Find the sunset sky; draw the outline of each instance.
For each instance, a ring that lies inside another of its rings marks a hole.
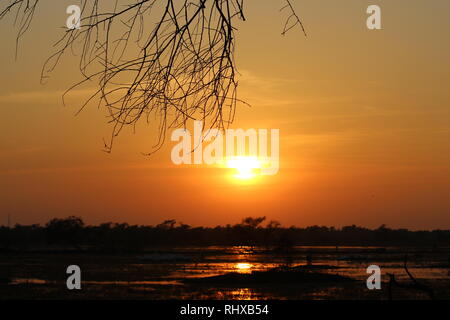
[[[80,216],[89,224],[109,221],[136,224],[156,224],[170,218],[192,225],[234,224],[247,216],[264,216],[288,226],[328,225],[341,226],[354,224],[373,228],[385,223],[388,227],[418,229],[450,229],[450,2],[446,0],[423,1],[415,0],[345,0],[294,0],[295,7],[305,26],[308,36],[304,37],[300,29],[293,29],[283,37],[281,33],[286,13],[280,12],[283,1],[246,1],[246,22],[238,22],[236,60],[239,71],[239,95],[252,106],[239,105],[232,128],[280,129],[280,169],[277,175],[257,177],[245,182],[230,178],[230,169],[201,166],[173,165],[169,154],[175,143],[168,139],[161,150],[149,157],[141,154],[150,151],[156,140],[154,127],[139,126],[134,134],[130,128],[118,136],[111,154],[103,152],[103,139],[111,133],[104,109],[92,105],[75,117],[84,92],[75,90],[69,96],[65,107],[62,103],[61,94],[80,78],[76,58],[67,55],[44,86],[40,84],[40,72],[45,59],[53,52],[51,46],[60,36],[67,17],[65,10],[74,0],[44,1],[37,13],[31,29],[22,39],[15,61],[15,34],[11,18],[0,22],[0,111],[0,224],[6,224],[9,213],[13,224],[44,223],[53,217]],[[376,3],[382,8],[382,30],[368,30],[366,8]]]

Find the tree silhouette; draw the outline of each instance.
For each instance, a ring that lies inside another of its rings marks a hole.
[[[72,86],[68,91],[91,81],[97,81],[97,89],[81,106],[80,111],[91,101],[97,100],[99,105],[107,108],[113,127],[110,138],[105,141],[105,150],[110,152],[114,139],[126,125],[135,127],[140,120],[148,121],[155,116],[159,127],[159,135],[154,151],[160,148],[164,141],[165,133],[168,128],[185,126],[189,119],[202,120],[210,127],[225,128],[233,121],[236,105],[240,100],[237,95],[236,65],[234,59],[236,18],[245,21],[244,6],[245,0],[120,0],[114,1],[80,0],[81,16],[81,29],[67,29],[56,45],[56,51],[45,63],[40,77],[45,80],[67,51],[78,51],[80,59],[79,66],[83,79]],[[19,27],[17,42],[29,28],[41,0],[4,0],[0,6],[0,20],[12,12]],[[282,35],[296,26],[303,26],[290,1],[283,0],[286,5],[280,9],[289,11]]]
[[[269,223],[263,226],[266,217],[248,217],[243,219],[241,223],[232,225],[209,227],[200,226],[194,227],[168,219],[154,226],[146,225],[130,225],[126,223],[104,223],[97,225],[85,225],[80,218],[74,216],[66,218],[56,218],[49,221],[44,227],[37,225],[26,226],[17,224],[14,228],[0,226],[0,250],[16,250],[40,248],[50,245],[66,246],[87,251],[126,252],[142,251],[153,247],[166,246],[199,246],[232,245],[263,246],[268,250],[274,250],[288,257],[294,251],[294,246],[316,245],[325,246],[414,246],[426,248],[446,247],[450,246],[450,230],[415,231],[387,228],[382,232],[377,229],[371,229],[355,226],[345,226],[341,228],[319,226],[303,227],[283,227],[277,222]],[[385,248],[373,248],[374,252],[384,252]],[[446,261],[441,265],[448,266]]]
[[[83,220],[79,217],[72,216],[62,219],[55,218],[49,221],[46,225],[46,237],[49,244],[65,245],[69,245],[79,249],[79,246],[82,239],[82,235],[84,224]]]
[[[159,223],[157,226],[157,228],[166,229],[173,229],[175,227],[176,221],[177,220],[171,219],[163,221],[160,225]]]
[[[261,225],[261,223],[267,218],[264,216],[262,217],[247,217],[243,219],[241,225],[244,227],[252,229],[256,228]]]

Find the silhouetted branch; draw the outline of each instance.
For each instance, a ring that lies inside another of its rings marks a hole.
[[[303,24],[298,16],[291,3],[290,0],[286,0],[286,5],[282,8],[279,11],[288,10],[290,14],[285,23],[282,33],[282,35],[284,35],[290,30],[298,25],[300,26],[305,36],[307,36],[306,31]]]
[[[400,288],[416,290],[422,291],[426,293],[431,298],[429,299],[434,299],[434,292],[432,288],[417,281],[413,276],[408,269],[407,264],[407,259],[408,259],[407,255],[405,255],[404,264],[404,268],[409,277],[412,282],[413,283],[406,284],[402,284],[397,281],[394,274],[387,273],[390,279],[388,287],[388,296],[389,300],[392,300],[392,286],[396,286]]]
[[[0,6],[0,20],[10,13],[10,12],[15,10],[14,25],[18,25],[18,31],[16,39],[16,49],[15,53],[16,59],[20,39],[26,32],[29,28],[31,24],[35,11],[40,0],[10,0],[2,10]]]
[[[65,52],[69,50],[79,51],[79,66],[83,79],[69,88],[67,92],[82,85],[93,81],[97,82],[97,89],[82,105],[79,111],[92,101],[97,100],[99,106],[105,106],[109,114],[109,121],[113,126],[111,137],[105,141],[105,150],[110,152],[114,139],[126,125],[135,127],[139,120],[150,121],[155,117],[159,122],[159,135],[155,150],[162,146],[167,128],[185,126],[189,119],[204,120],[210,127],[225,128],[233,121],[236,105],[240,101],[237,97],[236,65],[234,60],[235,38],[235,18],[245,21],[244,0],[120,0],[101,3],[97,0],[80,0],[81,13],[81,29],[68,29],[55,45],[57,51],[46,61],[41,74],[42,81],[55,68]],[[0,4],[0,19],[15,10],[19,26],[17,42],[29,27],[39,0],[10,0],[3,8]],[[288,9],[290,13],[284,28],[283,35],[298,24],[304,29],[289,0],[283,10]]]

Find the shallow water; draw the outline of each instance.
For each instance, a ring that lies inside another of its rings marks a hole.
[[[183,283],[183,279],[214,276],[233,272],[250,274],[254,271],[262,271],[281,266],[327,266],[328,268],[319,271],[350,277],[360,281],[356,284],[359,298],[381,298],[366,290],[365,281],[369,275],[366,271],[369,265],[378,265],[382,272],[382,282],[387,283],[387,273],[394,274],[399,281],[411,281],[404,268],[405,253],[408,255],[407,264],[409,270],[416,279],[441,286],[443,291],[450,285],[449,266],[450,249],[407,248],[389,247],[384,248],[366,247],[295,247],[292,253],[276,253],[261,247],[230,246],[232,247],[189,247],[158,250],[141,255],[52,254],[44,253],[29,253],[8,258],[0,256],[0,278],[10,279],[8,285],[3,285],[1,293],[7,298],[8,291],[20,297],[30,297],[49,298],[70,295],[65,288],[66,273],[65,268],[71,264],[78,264],[82,270],[83,295],[77,297],[101,298],[196,299],[280,299],[303,298],[310,299],[353,298],[355,287],[350,288],[331,284],[326,287],[313,286],[283,285],[258,286],[251,288],[234,285],[215,287],[199,286]]]
[[[295,247],[295,253],[274,255],[260,248],[240,247],[211,247],[206,249],[194,248],[179,249],[183,252],[194,252],[198,250],[205,253],[211,250],[212,254],[208,255],[200,262],[194,261],[182,263],[182,269],[171,273],[169,277],[196,277],[213,276],[230,272],[249,273],[253,271],[262,271],[287,264],[292,267],[308,265],[308,255],[311,265],[326,265],[336,267],[327,272],[348,276],[358,279],[367,279],[367,267],[371,265],[377,265],[381,268],[382,274],[393,273],[399,278],[409,278],[406,273],[404,267],[405,252],[408,252],[407,267],[415,277],[423,279],[440,279],[449,277],[449,267],[448,260],[450,256],[450,248],[437,251],[410,248],[406,250],[395,247],[387,248],[365,247],[345,247],[336,249],[335,247]],[[383,252],[373,252],[381,249],[387,249]],[[215,253],[221,249],[222,253]]]

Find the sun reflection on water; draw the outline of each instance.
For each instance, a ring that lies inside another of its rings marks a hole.
[[[257,299],[254,294],[250,288],[241,288],[231,291],[231,296],[232,294],[233,299],[240,300],[252,300]]]

